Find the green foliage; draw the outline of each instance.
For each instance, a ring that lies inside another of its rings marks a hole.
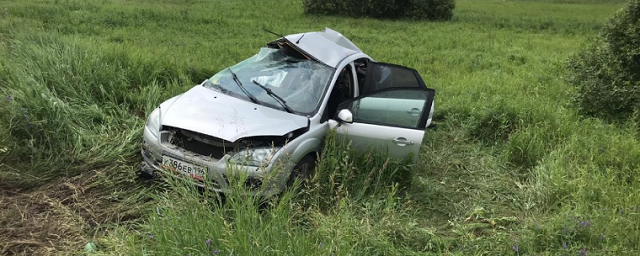
[[[119,156],[130,158],[139,151],[136,146],[146,112],[160,102],[160,98],[167,98],[170,92],[179,92],[170,88],[181,82],[181,72],[159,61],[146,60],[120,52],[104,53],[87,49],[77,44],[69,43],[45,33],[35,34],[14,34],[12,39],[7,42],[10,48],[3,66],[3,94],[10,99],[2,102],[0,121],[6,124],[3,138],[7,138],[5,144],[7,157],[19,160],[22,177],[31,176],[31,185],[62,175],[71,175],[85,169],[105,165]],[[14,183],[19,181],[10,179],[2,182]]]
[[[592,45],[573,57],[569,63],[571,74],[570,81],[577,89],[575,100],[581,112],[588,115],[613,119],[627,118],[635,111],[640,110],[640,43],[640,0],[632,0],[613,17],[603,29],[597,41]]]
[[[522,120],[517,110],[505,104],[499,104],[496,108],[489,110],[482,115],[474,126],[470,130],[470,136],[472,136],[487,144],[491,145],[506,141],[508,140],[510,135],[516,131],[521,125]]]
[[[190,181],[165,172],[163,180],[169,188],[156,196],[157,206],[148,212],[148,217],[135,233],[123,234],[127,241],[135,241],[120,249],[119,253],[132,254],[143,252],[159,255],[205,255],[217,251],[223,255],[235,254],[270,255],[276,254],[299,255],[319,255],[336,254],[341,255],[350,253],[403,255],[429,246],[435,250],[444,247],[436,235],[416,226],[416,221],[412,214],[412,208],[396,195],[396,186],[387,180],[395,166],[386,162],[365,163],[365,159],[386,158],[380,154],[370,158],[363,154],[350,158],[343,154],[350,149],[331,134],[322,153],[327,157],[342,156],[339,164],[333,166],[322,161],[316,170],[316,174],[300,195],[296,195],[297,189],[291,189],[274,198],[261,198],[252,195],[243,184],[247,176],[229,166],[228,173],[236,173],[240,175],[229,175],[231,192],[223,196],[210,190],[197,188]],[[360,172],[353,167],[371,167],[375,169],[368,173]],[[205,180],[204,187],[210,186]]]
[[[413,169],[405,162],[391,159],[387,155],[379,153],[371,153],[359,152],[351,147],[351,143],[344,138],[338,136],[332,132],[327,137],[325,147],[320,157],[319,161],[318,170],[315,174],[314,179],[318,198],[341,198],[349,195],[355,198],[360,199],[366,196],[379,193],[379,190],[385,191],[392,186],[397,186],[402,190],[408,189],[415,174]]]
[[[405,12],[404,16],[416,19],[438,20],[443,21],[452,19],[454,14],[453,12],[455,7],[455,0],[409,0],[408,3],[409,7]]]
[[[304,12],[308,14],[339,15],[343,15],[359,17],[385,18],[389,19],[406,18],[432,20],[450,20],[453,16],[453,11],[455,7],[455,0],[371,0],[357,1],[353,0],[339,1],[303,0],[303,4]]]
[[[636,123],[606,125],[599,119],[582,120],[567,100],[575,90],[564,82],[566,58],[588,41],[621,5],[599,0],[457,0],[455,17],[449,22],[437,23],[406,20],[395,21],[334,16],[301,16],[301,1],[120,0],[104,1],[61,0],[56,2],[28,1],[4,1],[0,16],[0,185],[10,191],[31,187],[33,192],[57,195],[73,190],[60,206],[66,217],[82,224],[85,240],[65,249],[45,250],[51,254],[74,255],[89,241],[95,241],[99,255],[205,255],[218,248],[221,255],[349,255],[513,255],[517,243],[520,255],[575,255],[585,247],[590,254],[637,255],[640,247],[638,172],[640,155]],[[374,59],[414,67],[438,93],[436,105],[437,130],[427,130],[416,166],[354,151],[341,141],[329,141],[311,186],[300,194],[285,193],[279,201],[264,202],[239,194],[228,196],[226,205],[216,204],[217,194],[203,194],[186,184],[171,181],[164,192],[132,178],[138,163],[140,134],[146,114],[161,101],[186,90],[221,69],[251,55],[275,36],[260,31],[263,26],[284,34],[332,28],[343,33]],[[27,212],[21,201],[7,201],[3,193],[0,214],[18,220]],[[67,186],[71,174],[88,175],[93,185]],[[8,243],[24,241],[11,236],[22,229],[0,225]],[[105,200],[87,200],[75,208],[69,207],[94,192]],[[68,244],[70,238],[62,236],[50,242]],[[102,208],[114,216],[95,222],[103,215]],[[591,222],[588,228],[577,229],[585,219]],[[46,223],[71,224],[53,219]],[[577,232],[564,235],[564,227]],[[33,187],[49,179],[45,186]],[[148,213],[139,219],[139,211]]]

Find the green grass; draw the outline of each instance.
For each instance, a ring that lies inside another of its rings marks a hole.
[[[589,43],[609,17],[623,5],[621,1],[530,1],[458,0],[452,22],[391,21],[303,15],[300,1],[182,1],[108,0],[101,1],[53,0],[0,1],[0,188],[25,193],[57,189],[53,184],[98,172],[86,189],[101,203],[93,207],[74,201],[83,208],[62,203],[75,223],[84,223],[73,238],[49,239],[54,246],[9,247],[20,234],[0,238],[1,253],[28,253],[33,248],[42,254],[80,253],[85,242],[96,241],[101,254],[138,255],[205,255],[216,249],[223,255],[333,255],[363,254],[406,255],[418,254],[449,255],[575,255],[584,248],[592,255],[636,255],[640,249],[640,146],[637,123],[613,124],[578,116],[569,100],[573,89],[564,83],[566,59]],[[184,184],[168,180],[168,189],[136,181],[133,172],[138,163],[141,134],[146,115],[160,102],[187,89],[221,69],[248,57],[275,36],[260,31],[263,25],[283,35],[330,27],[344,34],[376,60],[415,67],[437,92],[435,117],[439,130],[426,132],[417,166],[411,167],[372,156],[349,154],[348,146],[335,141],[328,144],[311,188],[300,195],[291,192],[265,209],[249,198],[229,196],[226,204],[220,206]],[[398,172],[412,184],[403,190],[385,181]],[[103,211],[98,225],[84,213],[84,206]],[[1,222],[0,232],[16,232],[11,224]],[[16,211],[2,210],[0,216],[11,216]],[[1,205],[12,200],[3,192]]]

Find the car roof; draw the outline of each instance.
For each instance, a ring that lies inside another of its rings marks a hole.
[[[329,28],[326,28],[318,32],[308,32],[289,35],[285,36],[292,46],[298,48],[311,57],[331,67],[336,68],[342,60],[351,55],[363,52],[358,47],[340,33]]]

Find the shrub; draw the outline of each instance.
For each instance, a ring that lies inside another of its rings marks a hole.
[[[640,42],[640,4],[640,0],[632,0],[611,19],[603,29],[596,43],[571,58],[569,62],[569,68],[571,72],[569,79],[569,83],[575,86],[577,90],[574,100],[579,109],[583,114],[610,119],[617,119],[626,118],[635,111],[640,110]]]
[[[303,9],[304,13],[323,14],[332,14],[337,10],[343,8],[343,1],[339,0],[327,0],[323,1],[315,0],[303,0]],[[351,3],[353,1],[347,1]]]
[[[455,0],[409,0],[409,7],[406,11],[405,16],[416,19],[441,20],[450,20],[453,16],[453,11],[455,7]]]
[[[363,1],[349,0],[340,1],[332,0],[303,0],[303,6],[304,12],[308,14],[320,14],[325,15],[330,14],[360,17],[387,18],[406,18],[436,20],[450,20],[453,16],[453,10],[455,6],[454,0],[361,0]]]

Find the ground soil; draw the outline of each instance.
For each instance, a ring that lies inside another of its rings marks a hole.
[[[124,216],[114,213],[110,206],[111,200],[106,196],[109,192],[99,186],[92,185],[101,172],[92,171],[74,177],[60,179],[40,186],[27,189],[0,187],[0,255],[67,255],[82,252],[86,243],[90,241],[98,235],[100,225],[109,222],[117,222]]]

